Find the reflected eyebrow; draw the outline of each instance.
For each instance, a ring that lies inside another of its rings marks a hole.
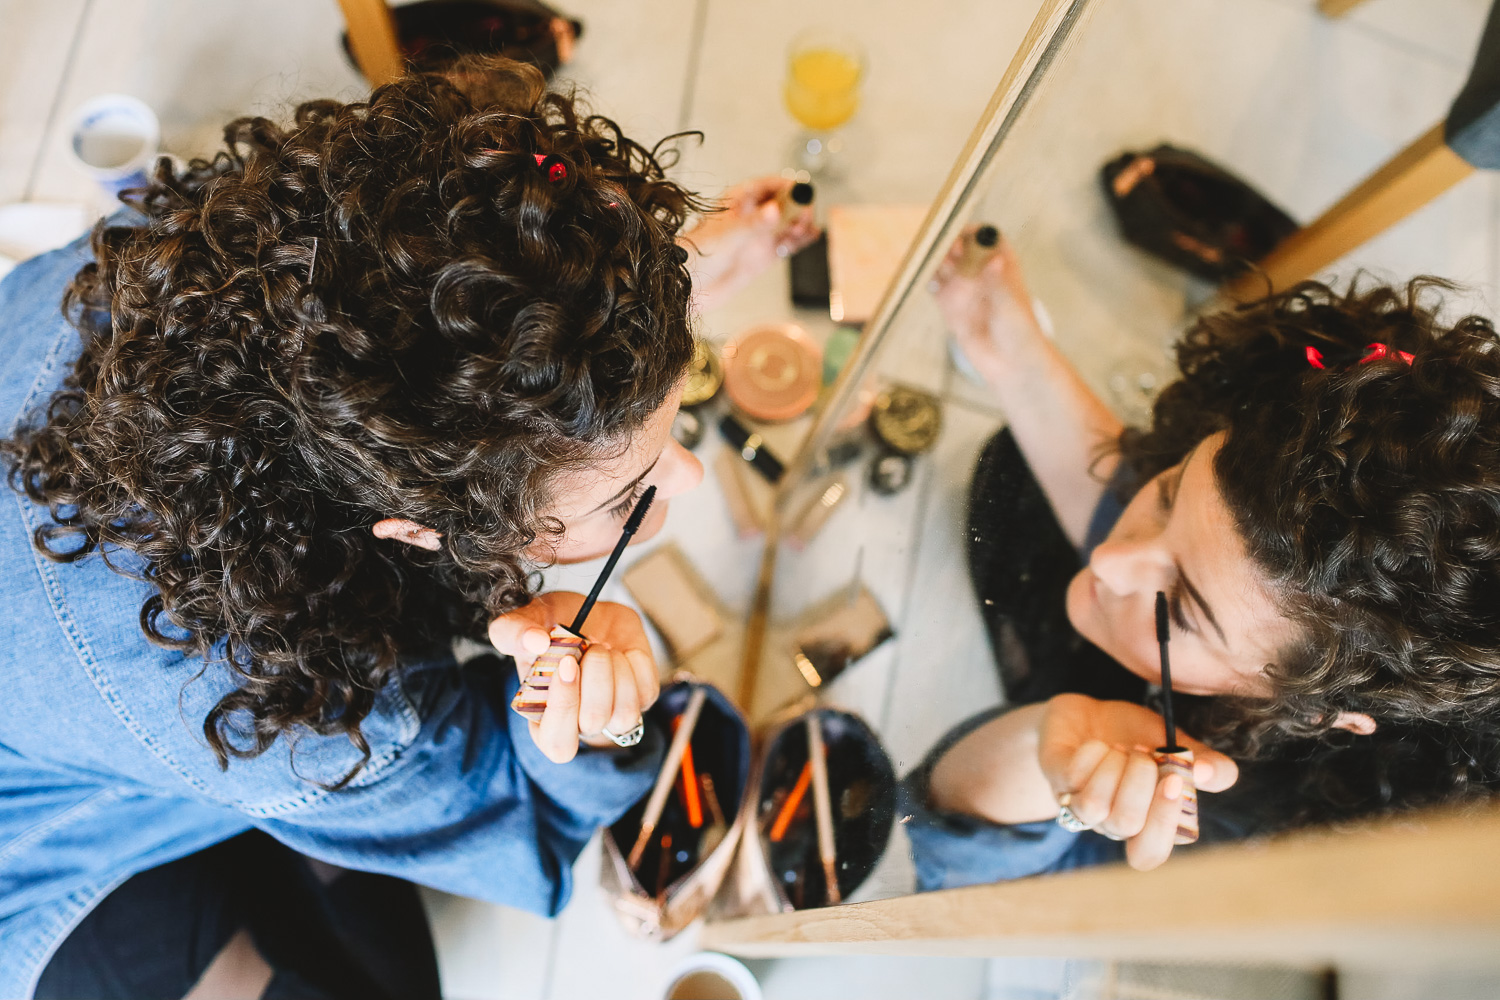
[[[590,515],[613,504],[634,490],[655,467],[662,455],[658,454],[657,458],[650,465],[618,492],[589,512]]]
[[[1213,626],[1226,650],[1229,648],[1226,636],[1216,619],[1212,610],[1199,592],[1187,576],[1185,572],[1179,564],[1177,568],[1179,578],[1185,590],[1202,612],[1207,621]]]

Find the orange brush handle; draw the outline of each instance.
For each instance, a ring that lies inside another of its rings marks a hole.
[[[773,842],[779,842],[783,839],[795,813],[803,800],[810,786],[811,778],[811,760],[804,765],[797,781],[778,814],[769,834],[769,839]]]
[[[679,791],[687,811],[690,825],[695,829],[702,828],[704,821],[703,810],[699,787],[698,776],[695,767],[691,743],[685,746],[681,765]],[[680,725],[680,718],[673,720],[672,728],[674,735]]]

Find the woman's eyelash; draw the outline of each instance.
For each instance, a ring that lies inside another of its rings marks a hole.
[[[643,481],[638,481],[632,488],[629,494],[621,500],[621,502],[610,509],[611,516],[621,519],[627,518],[643,494],[645,485]]]
[[[1183,588],[1180,579],[1173,587],[1169,599],[1169,613],[1171,618],[1184,633],[1189,633],[1193,631],[1190,627],[1183,610],[1183,603],[1182,596]]]

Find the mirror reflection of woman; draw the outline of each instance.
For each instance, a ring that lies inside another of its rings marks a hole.
[[[593,648],[559,668],[542,721],[528,728],[507,707],[525,665],[582,597],[536,593],[538,567],[607,553],[644,488],[658,490],[640,540],[658,530],[671,497],[696,486],[702,467],[669,435],[693,347],[691,315],[816,236],[810,216],[784,226],[775,198],[791,181],[750,181],[683,239],[683,223],[706,206],[667,178],[655,155],[518,63],[479,60],[378,88],[367,102],[309,101],[288,124],[246,117],[226,128],[227,150],[176,173],[163,163],[136,205],[68,248],[22,264],[0,286],[2,454],[14,489],[0,511],[6,641],[0,666],[0,996],[183,996],[216,958],[263,978],[233,993],[307,996],[437,998],[436,964],[415,883],[550,914],[568,901],[572,862],[597,826],[613,821],[651,787],[664,745],[659,731],[624,740],[657,696],[657,672],[640,621],[629,608],[601,602],[587,622]],[[456,661],[454,638],[487,638],[503,654]]]
[[[970,569],[1006,691],[1007,705],[957,726],[903,783],[920,887],[950,887],[1122,859],[1147,870],[1169,858],[1180,808],[1181,782],[1160,779],[1149,752],[1163,741],[1162,717],[1154,710],[1159,668],[1153,605],[1158,590],[1170,598],[1172,676],[1180,726],[1196,756],[1203,843],[1486,795],[1500,776],[1500,340],[1485,318],[1441,319],[1443,283],[1428,278],[1397,289],[1370,283],[1343,294],[1315,284],[1199,319],[1177,346],[1182,378],[1161,393],[1149,429],[1127,430],[1039,328],[1015,251],[1006,242],[982,272],[960,275],[957,244],[936,277],[938,303],[967,357],[1000,399],[1009,425],[985,446],[971,488]],[[1057,823],[1060,800],[1089,829],[1079,832]]]

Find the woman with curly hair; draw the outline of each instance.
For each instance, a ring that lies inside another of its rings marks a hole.
[[[1404,288],[1351,286],[1344,294],[1314,283],[1198,319],[1176,348],[1182,377],[1160,395],[1147,431],[1125,430],[1038,328],[1015,253],[1007,244],[978,277],[961,276],[951,255],[938,274],[938,301],[963,350],[1001,398],[1010,426],[985,447],[970,491],[970,567],[1009,703],[960,725],[905,779],[902,790],[921,888],[951,887],[1123,859],[1141,870],[1160,865],[1172,851],[1182,791],[1180,778],[1159,778],[1150,753],[1163,739],[1163,719],[1152,709],[1160,676],[1155,623],[1156,593],[1169,595],[1172,674],[1180,725],[1196,755],[1203,842],[1231,840],[1317,822],[1335,822],[1487,794],[1500,780],[1500,336],[1481,316],[1441,321],[1443,281],[1419,278]]]
[[[411,882],[551,914],[568,900],[571,864],[586,840],[648,790],[663,746],[659,732],[621,749],[658,687],[642,624],[627,608],[601,603],[588,624],[597,646],[559,669],[542,722],[526,727],[506,707],[519,682],[509,658],[454,659],[456,638],[486,639],[524,664],[547,644],[546,629],[578,608],[578,594],[535,595],[537,566],[603,555],[647,486],[658,497],[638,539],[657,531],[670,497],[696,485],[702,469],[669,435],[692,350],[691,311],[815,236],[810,218],[782,228],[774,202],[783,181],[751,182],[683,241],[683,223],[706,206],[666,178],[658,157],[515,62],[471,60],[442,75],[409,76],[356,103],[307,102],[289,126],[247,117],[226,127],[226,151],[175,174],[165,160],[132,205],[76,245],[21,265],[0,287],[1,390],[12,501],[0,507],[6,640],[0,667],[0,996],[182,996],[221,952],[258,964],[270,995],[437,997],[431,941]]]

